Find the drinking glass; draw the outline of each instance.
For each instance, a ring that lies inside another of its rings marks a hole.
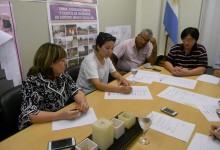
[[[138,117],[138,120],[139,124],[143,130],[143,134],[139,139],[139,143],[146,145],[150,143],[150,141],[146,138],[145,134],[149,129],[152,123],[153,114],[151,113],[147,115],[146,113],[142,112],[140,112],[137,117]]]
[[[137,74],[138,70],[138,66],[132,66],[131,68],[131,72],[133,76],[133,80],[132,82],[134,85],[135,81],[135,75]]]

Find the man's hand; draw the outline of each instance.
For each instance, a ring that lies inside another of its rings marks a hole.
[[[185,76],[187,76],[188,72],[188,70],[183,68],[184,67],[176,67],[171,70],[172,75],[180,77]]]
[[[150,41],[154,47],[157,43],[156,42],[156,40],[153,36],[152,38],[151,36]]]

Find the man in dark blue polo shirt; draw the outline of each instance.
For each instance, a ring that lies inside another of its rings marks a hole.
[[[199,75],[204,73],[205,72],[208,61],[206,50],[204,46],[200,44],[197,43],[199,37],[199,33],[198,29],[192,27],[188,27],[182,31],[181,36],[182,43],[181,44],[177,44],[173,46],[166,57],[165,62],[165,68],[171,72],[173,76],[186,76]]]

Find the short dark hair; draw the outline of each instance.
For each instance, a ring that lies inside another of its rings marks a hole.
[[[197,28],[189,27],[187,28],[186,28],[182,31],[181,36],[182,41],[186,36],[191,35],[191,37],[195,39],[197,41],[199,37],[199,32]]]
[[[104,45],[107,41],[111,41],[115,42],[116,41],[116,37],[115,37],[108,33],[100,32],[96,39],[96,49],[97,51],[97,46],[102,47],[102,45]]]

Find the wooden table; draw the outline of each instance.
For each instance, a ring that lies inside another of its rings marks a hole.
[[[210,129],[210,125],[214,122],[209,122],[202,114],[199,110],[192,107],[167,100],[156,96],[157,94],[166,89],[169,85],[154,82],[151,84],[137,83],[134,85],[147,85],[153,97],[153,100],[104,100],[104,92],[100,91],[96,91],[86,96],[88,102],[90,107],[94,108],[97,118],[103,117],[109,120],[114,117],[122,111],[128,111],[136,114],[140,110],[144,110],[160,112],[160,108],[164,106],[171,108],[178,112],[177,118],[191,123],[196,124],[194,131],[188,143],[181,141],[177,139],[153,130],[148,130],[147,135],[150,139],[151,143],[148,145],[142,145],[138,143],[138,137],[128,145],[127,149],[141,150],[142,149],[168,149],[170,150],[175,149],[182,150],[187,149],[196,131],[197,132],[207,135]],[[84,139],[92,133],[92,125],[87,125],[79,127],[55,131],[52,131],[52,123],[45,123],[43,124],[35,124],[29,127],[5,140],[0,143],[0,150],[26,150],[46,150],[48,145],[48,141],[59,139],[67,137],[75,137],[77,142],[78,143]],[[220,97],[220,87],[214,84],[198,81],[198,82],[194,90],[186,89],[186,90],[213,97],[218,98]],[[160,72],[164,74],[171,75],[168,71],[161,67],[155,66],[163,71]],[[73,108],[74,103],[64,108],[68,110]],[[186,77],[192,79],[197,79],[197,76]],[[139,67],[143,70],[152,71],[149,69],[144,69],[143,67]],[[116,80],[109,84],[117,84]],[[128,76],[128,74],[124,76]]]

